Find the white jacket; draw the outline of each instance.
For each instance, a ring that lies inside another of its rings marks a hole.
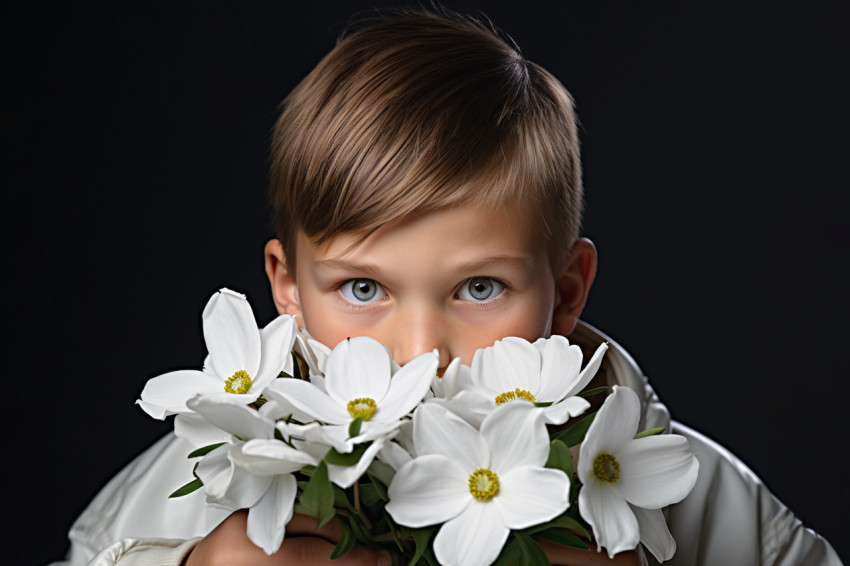
[[[839,558],[827,541],[808,529],[780,502],[742,462],[723,448],[690,428],[673,421],[634,361],[625,350],[596,330],[583,324],[569,337],[576,343],[593,347],[606,340],[610,345],[603,368],[609,385],[625,385],[637,392],[642,401],[643,413],[639,429],[663,427],[687,438],[700,463],[699,477],[695,488],[685,500],[665,509],[668,526],[677,544],[676,555],[667,565],[841,565]],[[54,565],[130,566],[143,565],[178,566],[197,541],[213,529],[230,512],[206,507],[202,490],[178,499],[168,499],[168,494],[191,479],[193,462],[187,459],[191,446],[170,433],[138,457],[107,484],[73,525],[69,534],[71,548],[66,561]],[[657,564],[652,556],[648,555],[649,564]]]

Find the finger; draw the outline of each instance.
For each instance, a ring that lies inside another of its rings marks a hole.
[[[286,526],[285,536],[288,538],[292,536],[313,536],[323,538],[330,542],[335,543],[341,539],[342,531],[339,522],[335,519],[330,521],[320,529],[316,528],[317,522],[315,518],[300,514],[295,514]]]
[[[550,560],[552,566],[574,566],[583,565],[592,566],[599,565],[622,566],[640,566],[640,558],[636,550],[618,553],[613,559],[609,558],[606,551],[596,552],[595,548],[588,550],[576,549],[541,540],[537,540],[541,547],[546,553]]]
[[[387,551],[381,551],[360,546],[356,546],[343,556],[330,562],[330,557],[336,545],[322,538],[310,536],[303,536],[295,538],[289,538],[285,540],[278,553],[273,556],[279,559],[279,564],[296,564],[308,566],[315,566],[329,564],[336,566],[392,566],[391,557]]]

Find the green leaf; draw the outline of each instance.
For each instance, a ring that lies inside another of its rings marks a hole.
[[[552,402],[534,402],[534,405],[537,407],[548,407],[552,405],[554,403]]]
[[[578,396],[586,398],[606,391],[608,388],[607,386],[598,387],[578,393]]]
[[[370,536],[367,534],[356,515],[350,515],[347,519],[354,534],[359,542],[366,544],[372,543]]]
[[[536,534],[545,530],[554,528],[563,529],[568,529],[582,534],[587,540],[591,540],[591,536],[584,526],[576,519],[566,514],[564,514],[548,522],[522,530],[525,534],[537,536]],[[566,513],[570,513],[575,507],[571,507]]]
[[[387,464],[376,459],[374,459],[366,471],[372,477],[376,478],[385,486],[390,485],[395,474],[395,470]]]
[[[356,538],[347,522],[340,517],[336,517],[342,530],[340,538],[330,557],[331,561],[343,556],[353,548],[356,542]]]
[[[440,566],[440,565],[435,556],[432,548],[430,546],[425,550],[424,556],[429,565],[430,566]]]
[[[394,522],[388,514],[384,510],[384,516],[387,521],[389,528],[391,534],[399,549],[399,551],[403,553],[405,550],[403,543],[399,536],[399,530]]]
[[[550,529],[546,529],[534,535],[538,539],[545,540],[563,546],[584,550],[589,550],[589,546],[576,535],[570,531],[558,528],[552,528]]]
[[[559,440],[552,440],[550,444],[550,449],[547,461],[545,465],[546,468],[559,469],[564,471],[572,479],[573,466],[572,455],[569,449],[565,443]]]
[[[344,466],[352,466],[357,464],[368,447],[365,445],[357,445],[352,452],[344,454],[338,452],[335,448],[331,448],[326,454],[323,460],[329,464]]]
[[[652,428],[638,433],[634,435],[634,439],[637,439],[656,435],[661,433],[666,429],[662,427],[658,427],[656,428]]]
[[[195,479],[181,487],[176,490],[167,497],[171,498],[175,498],[184,496],[189,494],[195,491],[203,486],[203,483],[200,479],[196,478]]]
[[[536,566],[547,565],[551,566],[551,562],[546,554],[536,541],[529,536],[522,532],[517,531],[513,534],[519,546],[521,554],[519,564],[523,566]]]
[[[555,435],[553,438],[564,442],[567,446],[571,447],[579,444],[583,441],[587,431],[596,415],[596,412],[593,412],[580,419],[570,428]]]
[[[190,459],[203,456],[223,445],[226,442],[221,442],[202,447],[194,450],[186,457]]]
[[[341,508],[349,511],[354,513],[354,508],[348,497],[347,491],[342,489],[335,485],[333,485],[334,497],[334,506],[337,508]]]
[[[387,502],[389,501],[388,493],[387,488],[383,482],[377,477],[371,473],[367,469],[366,475],[367,475],[382,501]]]
[[[370,508],[378,504],[382,500],[374,484],[368,483],[358,484],[358,488],[360,493],[360,500],[362,505]]]
[[[302,507],[306,512],[306,514],[317,519],[317,530],[328,523],[335,516],[334,501],[334,494],[332,486],[328,478],[328,472],[326,463],[323,460],[317,467],[299,500]]]
[[[429,548],[429,544],[437,528],[436,526],[432,526],[422,528],[412,529],[412,534],[415,545],[415,552],[409,563],[411,565],[415,565],[424,555],[426,550]]]
[[[503,548],[499,556],[492,566],[509,566],[518,562],[520,558],[521,554],[520,546],[516,540],[512,539]]]
[[[548,459],[545,467],[562,470],[566,473],[570,481],[569,501],[577,501],[577,493],[576,480],[574,476],[574,466],[572,454],[566,444],[559,440],[553,440],[550,445],[550,450]]]
[[[363,420],[362,417],[358,417],[353,419],[348,428],[349,438],[357,437],[360,433]]]
[[[293,376],[297,379],[305,379],[302,375],[301,368],[298,357],[295,352],[291,352],[291,356],[293,361]]]

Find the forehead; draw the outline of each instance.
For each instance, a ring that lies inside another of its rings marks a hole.
[[[414,218],[395,222],[382,227],[366,237],[359,233],[341,233],[318,246],[302,234],[298,234],[298,257],[299,269],[306,263],[323,270],[343,269],[353,266],[384,271],[417,271],[485,269],[495,264],[533,270],[537,264],[547,259],[546,246],[538,231],[517,208],[508,205],[494,210],[468,205],[443,209]]]

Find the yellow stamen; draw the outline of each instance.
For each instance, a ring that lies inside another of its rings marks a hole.
[[[224,388],[226,392],[236,394],[245,394],[251,389],[252,381],[247,372],[243,370],[238,370],[230,377],[226,379]]]
[[[517,388],[513,391],[508,391],[500,394],[495,397],[495,404],[500,405],[506,402],[519,399],[528,401],[535,402],[535,396],[527,390],[522,390]]]
[[[352,418],[362,418],[364,421],[368,421],[375,412],[377,407],[375,401],[370,398],[357,398],[348,402],[347,409]]]
[[[469,477],[468,484],[470,492],[476,499],[483,501],[487,501],[496,495],[499,491],[499,482],[497,474],[488,469],[479,468],[475,470]]]
[[[614,456],[606,453],[602,453],[595,458],[593,467],[595,476],[604,482],[615,483],[620,479],[620,465]]]

